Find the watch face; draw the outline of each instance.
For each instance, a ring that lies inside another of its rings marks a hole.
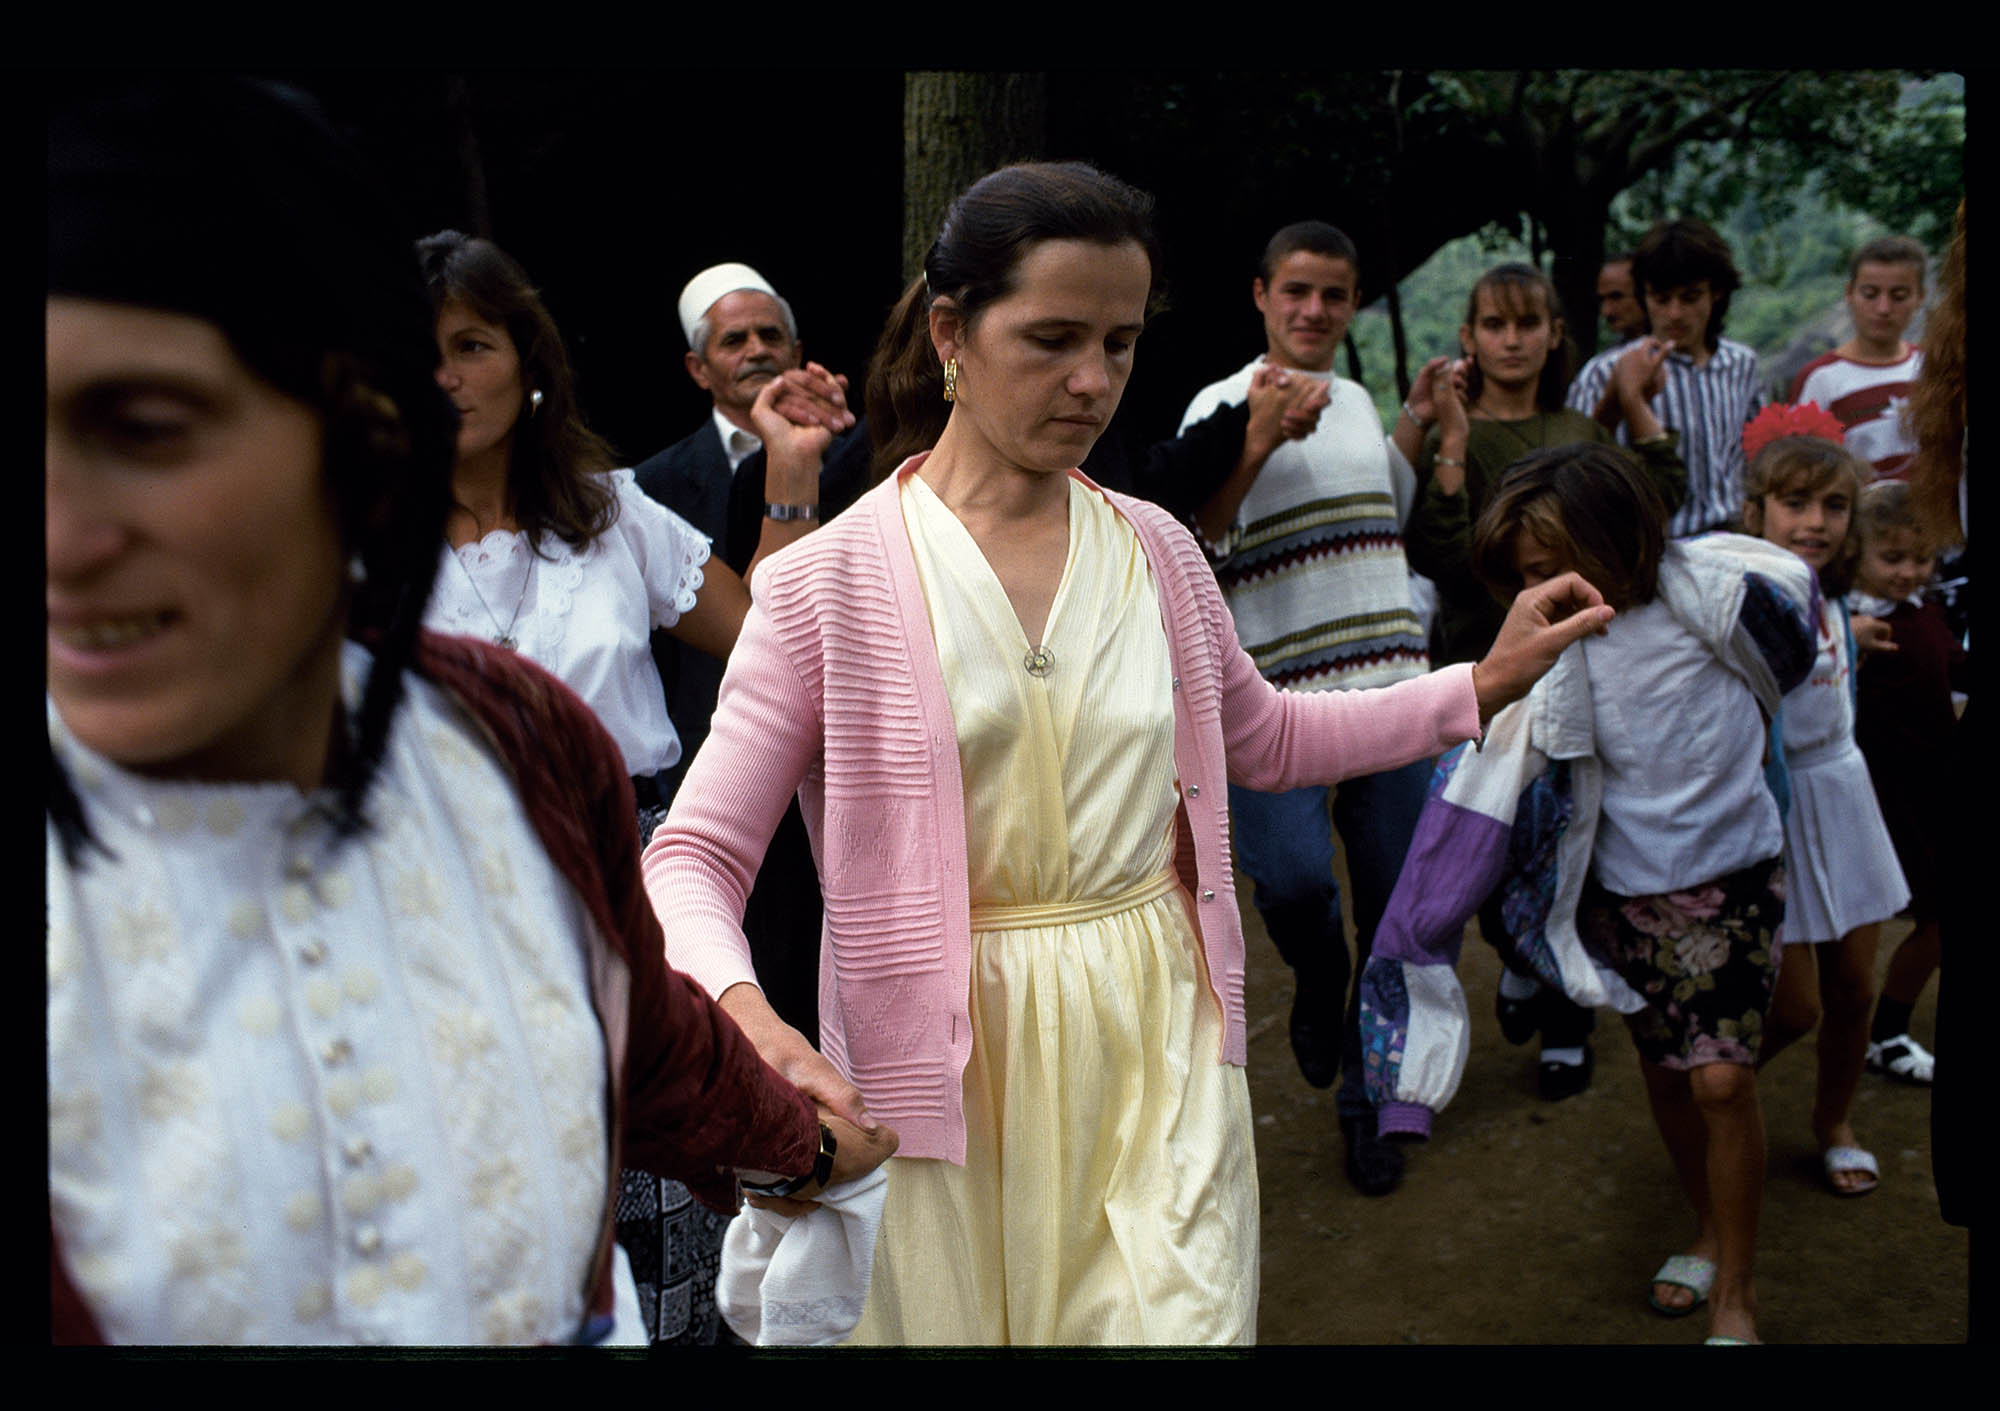
[[[837,1153],[837,1142],[830,1128],[822,1121],[819,1125],[820,1135],[820,1150],[814,1168],[813,1177],[823,1189],[829,1182],[834,1159]]]

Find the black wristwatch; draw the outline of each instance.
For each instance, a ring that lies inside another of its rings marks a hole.
[[[823,1190],[830,1179],[837,1150],[836,1138],[826,1124],[822,1121],[819,1125],[819,1149],[812,1168],[808,1173],[791,1179],[762,1184],[745,1180],[740,1183],[746,1191],[768,1197],[787,1198],[816,1184]]]

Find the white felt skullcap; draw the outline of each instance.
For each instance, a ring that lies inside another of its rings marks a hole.
[[[745,264],[732,262],[715,265],[694,276],[683,289],[678,302],[678,315],[690,347],[694,344],[695,328],[715,302],[727,294],[743,290],[751,290],[777,297],[775,289],[753,268]]]

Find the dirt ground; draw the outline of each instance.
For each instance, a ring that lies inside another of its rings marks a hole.
[[[1363,1198],[1345,1180],[1332,1091],[1313,1090],[1299,1075],[1286,1037],[1292,980],[1246,899],[1241,897],[1248,948],[1249,1069],[1262,1197],[1261,1344],[1698,1344],[1706,1334],[1706,1316],[1664,1319],[1646,1304],[1651,1272],[1690,1238],[1694,1227],[1647,1109],[1637,1062],[1621,1021],[1607,1011],[1599,1015],[1596,1078],[1589,1091],[1560,1103],[1543,1102],[1535,1091],[1535,1044],[1508,1046],[1493,1014],[1498,958],[1472,932],[1460,968],[1473,1023],[1466,1079],[1427,1143],[1410,1147],[1404,1184],[1388,1198]],[[1836,1199],[1824,1185],[1809,1125],[1814,1064],[1810,1039],[1791,1048],[1759,1078],[1770,1154],[1757,1263],[1760,1336],[1774,1343],[1963,1343],[1968,1331],[1968,1232],[1941,1222],[1929,1163],[1929,1093],[1865,1074],[1855,1108],[1856,1133],[1882,1164],[1882,1185],[1866,1198]],[[1924,1041],[1932,1034],[1935,982],[1918,1007],[1912,1029]],[[1899,921],[1883,927],[1881,964],[1909,928]]]

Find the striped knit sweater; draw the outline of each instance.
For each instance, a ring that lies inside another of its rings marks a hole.
[[[821,1051],[860,1088],[872,1113],[898,1129],[901,1155],[964,1161],[961,1074],[970,1054],[970,905],[963,787],[951,710],[910,545],[897,506],[898,481],[922,463],[916,457],[839,519],[766,562],[756,580],[756,602],[729,663],[711,733],[643,860],[646,885],[666,931],[668,960],[716,996],[755,977],[741,927],[742,906],[773,828],[796,789],[819,867],[826,904],[820,975]],[[1244,1063],[1243,944],[1227,841],[1227,782],[1278,790],[1401,766],[1478,734],[1477,705],[1466,665],[1380,692],[1293,694],[1272,690],[1240,649],[1206,560],[1188,533],[1157,505],[1107,494],[1137,534],[1158,584],[1174,682],[1176,767],[1181,789],[1176,866],[1193,900],[1211,986],[1225,1021],[1220,1061]]]
[[[1428,668],[1425,628],[1413,605],[1400,527],[1409,506],[1409,491],[1399,496],[1393,463],[1401,459],[1384,436],[1378,414],[1363,387],[1331,376],[1331,400],[1312,435],[1282,444],[1266,461],[1240,507],[1215,569],[1242,645],[1266,679],[1283,689],[1312,691],[1381,685],[1423,674]],[[1245,401],[1259,360],[1197,394],[1186,412],[1182,429],[1212,414],[1218,406]]]

